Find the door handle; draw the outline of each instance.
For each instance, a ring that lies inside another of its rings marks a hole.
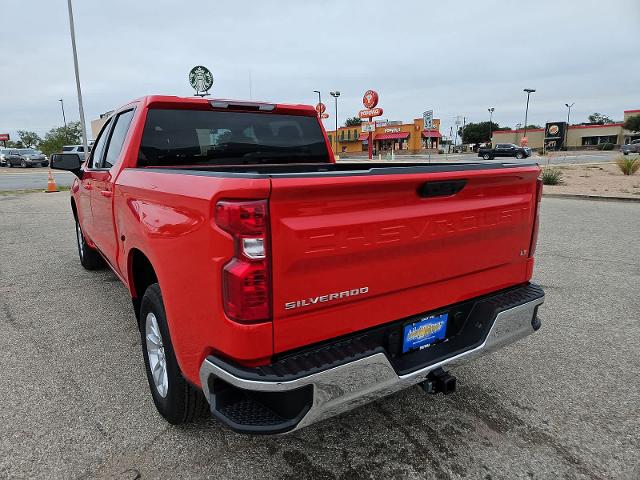
[[[83,183],[82,185],[84,189],[89,190],[91,190],[93,188],[91,184],[89,183]]]
[[[100,190],[100,194],[105,197],[110,198],[112,197],[112,192],[108,190]]]

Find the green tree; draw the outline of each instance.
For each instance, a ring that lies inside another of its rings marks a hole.
[[[6,147],[9,148],[24,148],[24,145],[21,140],[15,141],[10,140],[6,142]]]
[[[351,117],[346,120],[344,126],[347,127],[353,127],[360,126],[362,122],[362,120],[360,118],[356,117]]]
[[[44,138],[39,145],[40,150],[47,155],[50,155],[54,153],[60,153],[64,145],[80,144],[82,136],[80,122],[69,122],[66,128],[63,126],[53,128],[46,133]]]
[[[611,118],[603,114],[596,112],[588,116],[589,123],[596,124],[601,124],[599,125],[615,123]]]
[[[531,124],[526,126],[527,130],[534,129],[538,129],[543,128],[540,126],[535,124]]]
[[[623,125],[624,129],[634,132],[640,132],[640,115],[634,115],[636,116],[631,116],[627,118]]]
[[[459,128],[458,133],[461,138],[463,143],[467,144],[472,143],[482,143],[490,141],[490,131],[493,132],[501,130],[509,130],[509,127],[500,127],[498,123],[492,122],[484,121],[486,122],[470,123],[466,124],[465,129]]]
[[[33,148],[38,146],[42,140],[38,134],[34,132],[22,130],[18,130],[17,133],[19,138],[23,145],[27,148]]]

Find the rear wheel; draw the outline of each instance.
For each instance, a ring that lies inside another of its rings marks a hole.
[[[6,162],[6,166],[9,168],[13,167],[12,166],[11,161],[7,159]]]
[[[483,157],[484,160],[490,160],[491,158],[492,157],[488,154],[484,154]]]
[[[521,159],[523,158],[523,154],[521,153],[517,153],[516,156],[517,159]]]
[[[140,310],[141,328],[141,341],[147,377],[154,403],[159,413],[171,424],[178,424],[189,422],[202,415],[207,409],[208,404],[202,392],[191,385],[183,378],[174,353],[169,333],[161,292],[158,284],[155,283],[148,287],[142,298]]]
[[[97,251],[89,246],[86,241],[79,222],[76,218],[76,235],[78,251],[81,265],[88,270],[95,270],[104,266],[104,261]]]
[[[23,168],[27,168],[27,164],[25,160],[21,160],[20,165]]]

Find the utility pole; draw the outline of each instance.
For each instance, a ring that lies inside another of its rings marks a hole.
[[[565,133],[564,141],[564,145],[565,149],[566,150],[568,146],[568,136],[569,132],[570,118],[571,108],[574,106],[575,102],[573,102],[570,106],[568,103],[564,103],[568,109],[567,120],[567,125]]]
[[[73,55],[78,101],[80,120],[82,129],[83,139],[82,138],[85,155],[88,153],[88,142],[82,97],[80,80],[75,37],[75,31],[71,0],[67,0],[68,6],[69,21]]]
[[[523,138],[526,138],[527,132],[528,112],[530,94],[537,91],[533,89],[526,88],[522,91],[527,92],[527,98],[525,114],[524,130],[524,134]]]
[[[492,115],[495,109],[496,108],[492,107],[487,109],[490,113],[489,130],[490,134],[489,135],[489,142],[493,147],[491,139],[492,137]]]
[[[63,99],[59,99],[59,101],[61,104],[62,113],[63,119],[64,128],[65,136],[65,142],[69,143],[68,142],[68,133],[66,119],[64,108],[64,106]]]
[[[338,97],[340,96],[340,92],[338,91],[333,91],[329,94],[334,97],[335,101],[335,153],[337,156],[338,152]]]

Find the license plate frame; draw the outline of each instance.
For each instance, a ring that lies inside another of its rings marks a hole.
[[[444,312],[438,314],[425,316],[413,322],[404,325],[402,332],[402,354],[417,350],[427,348],[435,343],[445,339],[446,335],[449,312]]]

